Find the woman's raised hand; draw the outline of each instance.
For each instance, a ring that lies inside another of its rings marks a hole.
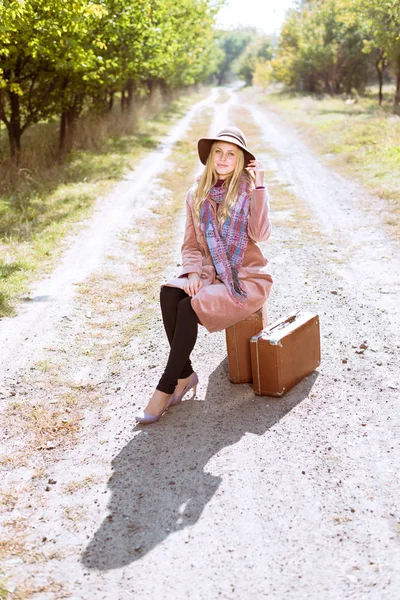
[[[264,167],[263,162],[255,159],[250,161],[247,168],[253,172],[255,176],[255,183],[256,187],[263,186],[264,184]]]
[[[192,297],[193,296],[201,289],[202,285],[202,281],[197,273],[189,273],[188,277],[188,281],[183,288],[186,294],[187,294]]]

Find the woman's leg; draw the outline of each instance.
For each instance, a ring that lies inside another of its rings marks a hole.
[[[193,371],[189,357],[197,338],[198,321],[197,316],[191,306],[191,298],[182,290],[175,288],[163,287],[161,291],[161,303],[164,326],[171,346],[170,353],[166,369],[158,385],[144,411],[151,415],[159,415],[167,404],[176,387],[178,393],[182,392],[187,382],[186,378],[190,376]],[[175,384],[179,378],[178,386]]]
[[[198,330],[198,318],[191,305],[191,298],[185,294],[185,297],[178,302],[176,310],[175,325],[172,337],[170,340],[171,348],[167,364],[164,372],[157,386],[157,390],[170,394],[174,392],[178,379],[184,379],[190,376],[193,371],[189,358],[196,342]],[[173,321],[172,317],[167,326],[168,328]]]
[[[165,286],[161,288],[160,295],[160,303],[164,327],[170,345],[171,347],[174,335],[177,321],[178,309],[180,302],[189,297],[182,289]],[[191,375],[193,370],[189,357],[178,376],[178,379],[185,379]],[[193,315],[189,315],[190,318]],[[193,308],[192,311],[194,313]]]

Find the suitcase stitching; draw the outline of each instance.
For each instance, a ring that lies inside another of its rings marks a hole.
[[[256,350],[257,368],[257,372],[258,386],[258,390],[259,394],[261,394],[261,390],[260,375],[259,359],[258,346],[258,338],[256,341]]]
[[[236,359],[237,375],[237,379],[240,383],[239,359],[238,361],[238,349],[236,335],[236,325],[234,325],[234,334],[235,352]]]

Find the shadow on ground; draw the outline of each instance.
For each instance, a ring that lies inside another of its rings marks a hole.
[[[86,568],[102,570],[116,569],[140,559],[171,534],[197,522],[203,510],[220,485],[221,477],[216,477],[204,470],[209,460],[224,447],[236,444],[246,432],[263,435],[307,396],[317,377],[317,373],[312,374],[281,399],[263,398],[255,396],[250,385],[233,385],[228,382],[226,359],[210,375],[205,401],[185,401],[172,409],[157,423],[146,427],[142,425],[140,431],[113,460],[113,474],[108,482],[112,492],[108,515],[85,550],[82,560]]]

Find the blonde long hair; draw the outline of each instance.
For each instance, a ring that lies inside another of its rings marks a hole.
[[[218,211],[218,225],[220,229],[228,216],[232,207],[233,207],[238,199],[241,176],[245,174],[249,187],[254,180],[253,177],[244,167],[244,152],[238,147],[237,161],[233,172],[224,182],[226,193],[225,197]],[[197,187],[194,193],[194,213],[200,221],[201,208],[208,196],[211,188],[215,185],[218,179],[217,171],[215,171],[213,158],[218,142],[214,142],[212,146],[203,172],[199,179]]]

